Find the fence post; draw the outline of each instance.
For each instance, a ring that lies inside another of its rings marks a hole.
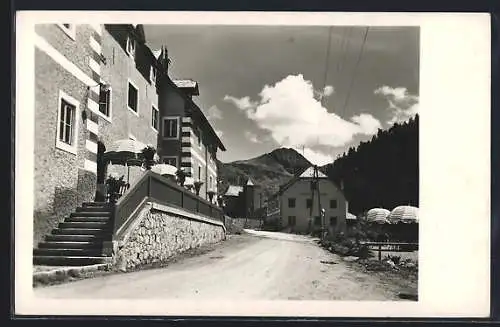
[[[151,186],[152,182],[151,179],[151,175],[149,175],[148,178],[148,196],[151,197],[152,197],[151,191],[152,187]]]
[[[181,208],[184,208],[184,192],[183,191],[179,192],[181,193]]]

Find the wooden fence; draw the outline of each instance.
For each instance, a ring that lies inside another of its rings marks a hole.
[[[412,252],[418,250],[418,243],[411,243],[389,242],[361,242],[361,244],[368,246],[369,249],[378,252],[378,259],[381,260],[382,256],[382,252]]]

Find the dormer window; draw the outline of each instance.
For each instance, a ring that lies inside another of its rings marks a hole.
[[[156,83],[157,72],[154,66],[151,66],[150,69],[150,80],[153,85],[157,84]]]
[[[135,57],[135,52],[136,44],[134,39],[133,39],[129,36],[128,38],[127,36],[127,40],[126,49],[127,53],[132,57]]]

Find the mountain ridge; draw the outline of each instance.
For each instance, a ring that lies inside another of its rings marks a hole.
[[[243,186],[249,178],[257,185],[261,187],[266,195],[270,195],[278,191],[279,186],[287,182],[296,175],[312,165],[308,160],[294,149],[290,148],[282,147],[256,157],[244,160],[238,160],[226,163],[217,160],[217,162],[221,183],[219,189],[219,194],[224,194],[229,185],[238,185]]]

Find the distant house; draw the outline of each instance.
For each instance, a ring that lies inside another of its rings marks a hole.
[[[311,184],[313,180],[314,167],[308,167],[304,172],[287,183],[281,186],[279,192],[270,197],[267,203],[267,214],[266,221],[277,223],[282,229],[290,232],[305,233],[320,230],[322,225],[320,210],[325,209],[325,218],[324,223],[326,228],[332,233],[336,233],[345,230],[348,210],[348,202],[345,197],[341,188],[334,183],[325,175],[320,172],[318,177],[319,183],[321,208],[319,208],[318,203],[317,192],[312,199]]]
[[[225,205],[224,210],[226,215],[233,217],[242,217],[241,212],[241,208],[243,204],[242,197],[240,196],[243,192],[243,187],[235,185],[229,185],[228,190],[224,193],[223,198]]]
[[[346,226],[351,226],[355,225],[357,221],[357,217],[354,215],[348,212],[346,216]]]
[[[249,178],[246,182],[244,186],[230,185],[223,197],[226,204],[225,209],[227,215],[233,217],[243,217],[253,219],[263,219],[266,213],[263,211],[266,201],[261,187],[257,185]]]

